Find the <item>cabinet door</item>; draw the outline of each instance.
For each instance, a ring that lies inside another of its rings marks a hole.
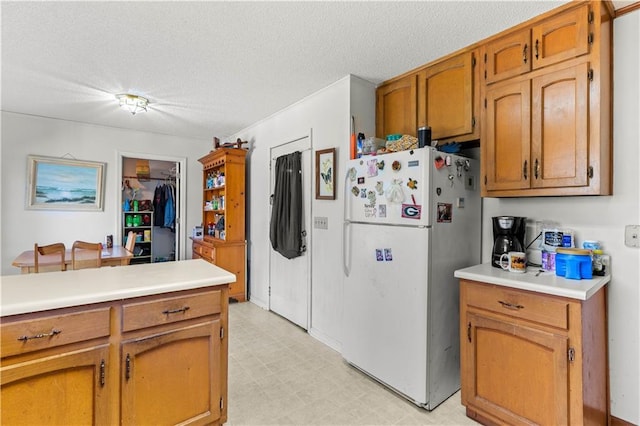
[[[467,52],[427,68],[419,74],[418,127],[430,125],[433,139],[441,139],[464,135],[473,134],[475,127],[475,114],[477,107],[474,111],[474,84],[473,74],[474,68],[472,52]]]
[[[472,313],[466,313],[467,335],[463,338],[462,355],[463,387],[464,397],[469,408],[481,410],[503,423],[515,425],[569,425],[568,370],[568,337],[554,334],[512,323],[507,320],[499,320]]]
[[[110,358],[107,344],[59,354],[5,366],[0,369],[1,385],[1,411],[0,424],[5,425],[40,425],[49,424],[68,425],[113,424],[109,418],[109,405],[108,390],[105,386],[105,371]]]
[[[206,424],[215,423],[220,417],[220,320],[214,320],[206,323],[189,326],[165,333],[144,337],[122,343],[121,365],[122,369],[122,425],[149,424]]]
[[[483,76],[486,83],[491,83],[529,72],[531,68],[531,38],[529,29],[519,31],[488,43],[483,48],[483,59],[484,67]]]
[[[590,38],[589,31],[589,5],[584,5],[543,21],[532,28],[533,68],[536,69],[589,53],[589,42]]]
[[[482,157],[484,172],[484,180],[485,190],[526,189],[530,186],[530,82],[527,78],[519,81],[498,83],[488,87],[486,93],[485,118],[483,122],[485,137],[482,145],[483,153]]]
[[[413,74],[396,81],[379,87],[376,92],[377,99],[376,110],[376,135],[381,138],[385,138],[389,134],[405,134],[417,136],[417,74]]]
[[[532,175],[531,186],[535,188],[566,187],[584,186],[588,185],[588,110],[589,85],[588,78],[588,62],[579,65],[544,74],[532,80],[532,121],[534,125],[532,129]]]

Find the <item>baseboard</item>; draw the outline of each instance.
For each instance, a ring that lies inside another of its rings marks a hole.
[[[639,426],[637,425],[618,418],[611,416],[610,426]]]
[[[312,327],[308,330],[308,334],[327,346],[339,353],[341,353],[341,343],[322,332]]]

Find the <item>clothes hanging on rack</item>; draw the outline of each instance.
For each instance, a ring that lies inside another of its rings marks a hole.
[[[169,228],[175,231],[175,218],[176,214],[175,187],[172,183],[165,183],[163,184],[158,184],[154,192],[154,198],[153,202],[154,210],[154,226]]]
[[[174,229],[175,221],[175,187],[171,184],[165,184],[164,186],[165,198],[166,202],[165,203],[164,227]]]

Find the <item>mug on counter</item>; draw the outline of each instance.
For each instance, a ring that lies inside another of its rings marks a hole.
[[[509,252],[501,255],[500,261],[500,265],[502,269],[517,273],[526,273],[526,254],[523,252]]]

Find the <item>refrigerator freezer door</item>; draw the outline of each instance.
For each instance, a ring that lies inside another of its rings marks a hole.
[[[429,253],[430,229],[350,223],[345,230],[351,240],[349,256],[351,271],[345,282],[344,327],[342,354],[347,361],[421,405],[427,403],[427,281],[426,264]]]
[[[347,162],[345,193],[345,217],[347,221],[366,223],[393,224],[430,226],[431,222],[430,212],[428,207],[431,169],[434,165],[431,160],[433,148],[423,148],[376,156],[367,156]]]

